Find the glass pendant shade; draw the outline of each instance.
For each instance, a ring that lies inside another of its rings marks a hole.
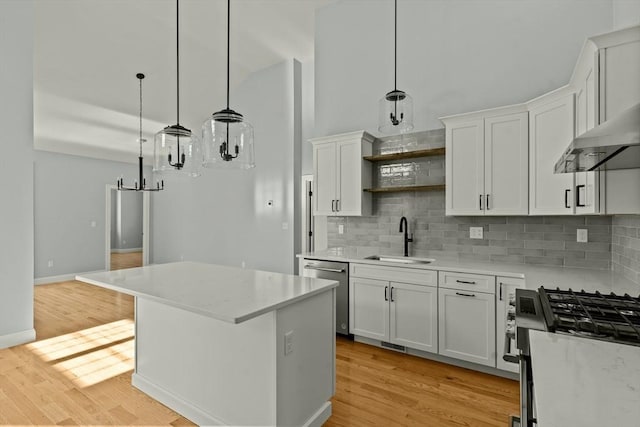
[[[385,133],[403,133],[411,131],[414,127],[413,122],[413,101],[411,96],[404,92],[399,90],[394,90],[387,93],[379,102],[379,122],[378,131]]]
[[[232,110],[226,109],[215,113],[207,120],[203,124],[202,130],[204,151],[204,166],[209,168],[248,169],[255,167],[253,131],[253,127],[243,119],[242,115]]]
[[[201,173],[202,157],[202,151],[200,142],[197,136],[187,129],[179,125],[174,125],[166,127],[157,133],[154,139],[154,164],[153,171],[166,176],[173,175],[193,177],[198,177]]]

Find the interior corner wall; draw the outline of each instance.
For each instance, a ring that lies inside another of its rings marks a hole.
[[[398,88],[413,96],[415,131],[444,127],[437,117],[523,102],[568,83],[582,45],[587,37],[612,30],[613,10],[611,0],[525,0],[513,1],[491,0],[400,0],[398,4]],[[363,129],[377,136],[378,100],[394,86],[393,47],[393,1],[344,0],[320,8],[316,14],[315,37],[315,137]]]
[[[35,202],[35,276],[38,279],[105,269],[106,245],[105,239],[106,217],[106,186],[115,186],[117,178],[122,176],[126,185],[132,185],[138,174],[137,166],[133,164],[35,150],[35,181],[33,193]],[[150,167],[144,167],[145,177],[150,175]],[[136,159],[135,154],[131,154],[132,160]],[[49,261],[53,261],[53,265],[49,268]]]
[[[619,29],[640,24],[640,0],[612,0],[613,10],[613,29]]]
[[[247,170],[205,169],[200,177],[192,180],[180,180],[166,176],[164,191],[153,196],[152,249],[154,263],[189,260],[256,269],[293,274],[295,261],[294,203],[296,180],[295,171],[301,161],[296,157],[298,138],[296,134],[296,97],[300,96],[299,78],[296,78],[296,60],[288,60],[251,74],[245,81],[232,91],[232,107],[243,115],[254,128],[256,168]],[[196,124],[188,124],[197,129]]]
[[[3,130],[3,155],[0,159],[0,197],[2,204],[0,211],[0,234],[2,241],[0,248],[0,340],[0,347],[10,346],[31,340],[35,337],[33,329],[33,251],[34,247],[33,206],[33,24],[34,5],[32,1],[1,1],[0,6],[0,55],[3,59],[0,63],[0,126]]]
[[[308,175],[313,173],[312,155],[313,151],[312,146],[308,141],[314,137],[314,105],[315,91],[314,62],[312,61],[301,62],[301,116],[302,124],[301,147],[301,175]]]

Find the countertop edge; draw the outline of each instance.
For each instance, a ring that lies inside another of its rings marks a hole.
[[[266,306],[252,312],[234,317],[219,315],[210,311],[199,309],[195,307],[177,303],[171,300],[124,288],[108,283],[89,278],[82,275],[76,275],[75,280],[101,287],[132,296],[144,298],[170,306],[218,320],[234,324],[238,324],[260,316],[269,312],[275,311],[302,300],[306,299],[335,288],[340,284],[336,281],[330,281],[334,283],[307,292],[301,295],[294,296],[289,299]]]

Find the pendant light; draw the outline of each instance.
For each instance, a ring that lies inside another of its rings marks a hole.
[[[159,191],[164,189],[164,182],[156,183],[156,187],[146,187],[146,180],[143,175],[143,163],[142,144],[147,140],[142,138],[142,80],[146,77],[141,72],[135,75],[139,80],[140,105],[139,112],[139,153],[138,162],[139,176],[138,180],[133,187],[128,187],[124,186],[122,177],[117,182],[117,189],[121,191]]]
[[[245,121],[243,115],[229,108],[230,64],[230,0],[227,0],[227,103],[226,108],[216,112],[203,123],[202,129],[204,152],[204,167],[210,167],[247,169],[255,167],[253,139],[253,127]]]
[[[175,125],[167,126],[155,135],[154,144],[154,172],[165,173],[195,177],[199,176],[202,162],[202,155],[201,146],[198,137],[188,129],[180,125],[180,88],[179,37],[179,1],[176,0],[176,110],[177,121]]]
[[[402,133],[407,132],[413,129],[413,100],[408,94],[401,90],[397,90],[397,0],[394,0],[395,7],[394,16],[395,20],[394,25],[394,89],[386,94],[379,102],[379,122],[378,131],[385,133]]]

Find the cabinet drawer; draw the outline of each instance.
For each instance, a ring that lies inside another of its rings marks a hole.
[[[443,288],[463,290],[486,293],[495,294],[495,276],[463,273],[444,271],[438,271],[438,283],[439,287]]]
[[[366,278],[423,285],[432,286],[437,286],[437,272],[432,270],[427,270],[398,267],[392,267],[369,264],[362,264],[350,263],[350,277]]]

